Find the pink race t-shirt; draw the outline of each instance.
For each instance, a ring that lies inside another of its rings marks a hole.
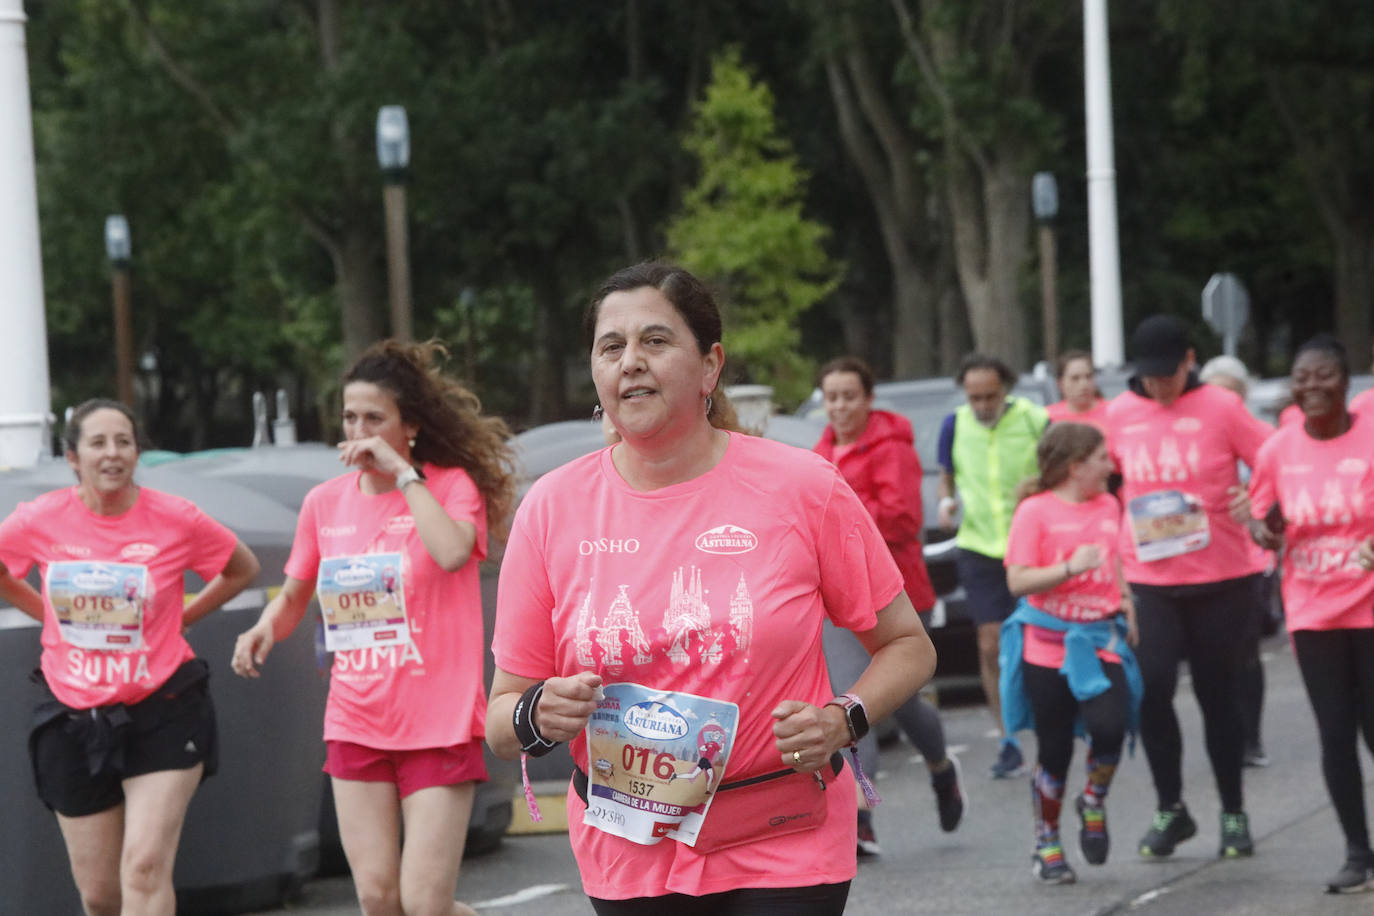
[[[1169,407],[1129,390],[1113,400],[1108,408],[1108,448],[1124,479],[1119,496],[1126,513],[1121,523],[1120,550],[1127,582],[1149,585],[1199,584],[1236,578],[1261,571],[1262,565],[1250,548],[1248,533],[1229,516],[1229,489],[1238,485],[1237,458],[1253,467],[1255,454],[1273,429],[1250,414],[1237,394],[1218,386],[1204,384],[1189,388]]]
[[[1285,545],[1281,585],[1288,631],[1374,627],[1374,575],[1358,565],[1357,546],[1374,533],[1374,416],[1355,416],[1351,429],[1337,438],[1319,441],[1309,436],[1301,424],[1282,427],[1260,450],[1251,481],[1252,513],[1261,519],[1277,501],[1283,513]]]
[[[1348,408],[1351,413],[1359,413],[1363,411],[1366,415],[1374,415],[1374,387],[1361,392],[1353,397],[1350,402]]]
[[[359,489],[360,472],[337,478],[313,487],[303,503],[286,574],[299,580],[316,581],[322,560],[376,554],[399,554],[397,573],[403,595],[410,640],[407,644],[335,651],[324,724],[324,740],[346,741],[378,749],[399,750],[446,747],[484,737],[485,699],[483,688],[484,643],[478,566],[488,550],[485,502],[465,470],[426,464],[423,469],[427,487],[452,519],[476,526],[477,539],[468,562],[452,573],[441,569],[423,545],[404,495],[398,490],[370,496]]]
[[[1105,399],[1099,398],[1088,411],[1078,412],[1065,399],[1048,406],[1046,410],[1050,420],[1056,422],[1077,422],[1092,425],[1105,433],[1107,420],[1106,418],[1108,403]]]
[[[542,477],[528,493],[516,517],[501,572],[493,652],[499,669],[535,680],[595,670],[607,683],[630,682],[738,703],[740,727],[723,779],[729,781],[780,769],[770,713],[785,699],[824,704],[833,696],[821,646],[822,620],[860,632],[876,626],[876,614],[902,590],[902,578],[873,520],[834,466],[816,454],[759,438],[732,433],[727,451],[715,468],[692,480],[644,493],[631,488],[614,468],[611,448],[576,460]],[[828,816],[821,828],[702,854],[672,839],[645,847],[581,823],[585,804],[569,793],[570,838],[588,895],[612,899],[680,893],[698,895],[754,886],[801,886],[850,880],[855,874],[855,791],[847,768],[827,791]],[[572,757],[586,770],[586,734],[571,742]]]
[[[15,578],[23,578],[36,563],[43,580],[44,615],[41,666],[48,685],[58,700],[72,708],[84,709],[120,703],[134,704],[148,697],[194,654],[182,635],[183,577],[189,569],[208,582],[223,570],[238,543],[235,534],[183,498],[140,486],[134,506],[118,516],[104,516],[89,510],[74,487],[53,491],[18,506],[0,525],[0,559]],[[142,642],[142,647],[125,649],[79,645],[81,632],[91,639],[108,626],[108,642]],[[61,624],[53,599],[67,611]],[[119,624],[95,623],[102,616]]]
[[[1119,536],[1120,503],[1106,492],[1081,503],[1069,503],[1048,490],[1021,501],[1013,517],[1004,564],[1034,568],[1063,565],[1081,544],[1097,544],[1103,561],[1096,568],[1081,573],[1047,591],[1026,595],[1029,605],[1067,621],[1095,622],[1114,615],[1121,607],[1121,589],[1117,577],[1117,544]],[[1027,625],[1024,636],[1024,659],[1028,662],[1058,669],[1064,662],[1063,633]]]

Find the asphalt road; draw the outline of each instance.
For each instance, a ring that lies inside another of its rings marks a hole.
[[[883,856],[861,862],[847,912],[859,916],[888,916],[895,913],[986,914],[1236,914],[1374,914],[1374,893],[1337,897],[1322,893],[1324,879],[1341,865],[1344,846],[1321,779],[1313,718],[1285,637],[1266,642],[1265,743],[1272,761],[1269,768],[1246,770],[1246,798],[1258,852],[1249,860],[1218,860],[1218,805],[1200,734],[1200,716],[1185,678],[1177,703],[1185,733],[1185,798],[1201,829],[1167,861],[1142,861],[1134,847],[1150,821],[1155,801],[1142,749],[1122,764],[1108,806],[1114,851],[1106,866],[1087,867],[1076,849],[1076,820],[1069,811],[1064,820],[1067,855],[1079,874],[1078,885],[1042,888],[1030,877],[1031,817],[1026,779],[992,781],[986,774],[997,749],[985,708],[968,707],[944,711],[947,740],[963,761],[969,809],[958,832],[941,834],[923,766],[911,747],[901,742],[884,750],[876,784],[884,799],[875,819]],[[465,863],[458,894],[482,913],[537,916],[590,913],[564,835],[508,837],[498,852]],[[330,878],[309,883],[301,900],[278,913],[341,916],[358,912],[348,878]],[[1082,778],[1080,747],[1069,782],[1073,790]],[[1364,756],[1367,784],[1374,784],[1374,765]],[[1034,736],[1026,735],[1023,744],[1033,753]]]

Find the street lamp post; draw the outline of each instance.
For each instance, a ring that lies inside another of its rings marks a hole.
[[[131,238],[128,221],[121,213],[107,216],[105,224],[105,242],[106,252],[112,266],[112,277],[115,343],[116,390],[119,400],[133,408],[135,404],[133,375],[134,367],[130,274]]]
[[[1032,207],[1038,226],[1042,304],[1042,323],[1045,358],[1052,364],[1057,360],[1059,336],[1057,306],[1057,248],[1053,223],[1058,211],[1057,183],[1053,174],[1049,172],[1038,172],[1033,176],[1032,189]]]
[[[410,144],[407,116],[403,106],[389,105],[379,108],[376,131],[377,152],[384,179],[384,198],[391,325],[392,336],[407,341],[413,338],[413,331],[406,215],[406,189],[404,183],[409,162]]]

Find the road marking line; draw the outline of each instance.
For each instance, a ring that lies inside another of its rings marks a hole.
[[[569,884],[541,884],[525,888],[515,893],[485,901],[475,902],[469,905],[477,909],[497,908],[517,905],[569,890]]]

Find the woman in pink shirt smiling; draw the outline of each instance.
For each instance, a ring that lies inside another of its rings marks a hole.
[[[501,525],[514,499],[507,429],[501,420],[482,416],[476,397],[438,371],[439,345],[382,341],[367,350],[344,375],[342,462],[358,470],[314,487],[304,500],[282,590],[237,642],[232,663],[238,674],[255,678],[275,643],[291,635],[318,591],[327,646],[334,656],[324,727],[327,773],[331,775],[341,838],[364,914],[473,913],[454,899],[475,786],[486,778],[482,747],[485,705],[482,689],[484,644],[478,565],[487,554],[488,524]]]
[[[43,623],[41,671],[49,697],[39,706],[29,743],[40,799],[56,812],[83,907],[88,914],[174,913],[173,866],[185,814],[197,785],[215,772],[218,756],[214,714],[207,687],[208,665],[194,657],[183,630],[240,592],[259,573],[256,557],[233,533],[185,500],[134,483],[141,444],[133,411],[121,402],[100,399],[77,406],[63,432],[67,459],[79,483],[20,505],[0,526],[0,595]],[[192,570],[208,583],[191,602],[183,601],[183,578]],[[21,579],[36,564],[42,576],[42,597]]]
[[[1345,839],[1345,862],[1325,884],[1329,892],[1351,892],[1374,884],[1374,854],[1371,850],[1357,738],[1362,731],[1365,744],[1374,752],[1374,580],[1368,559],[1374,548],[1374,416],[1352,414],[1345,406],[1350,373],[1343,345],[1330,336],[1320,335],[1300,347],[1291,370],[1294,399],[1304,416],[1303,423],[1284,426],[1260,449],[1251,483],[1251,536],[1265,548],[1283,547],[1282,589],[1288,628],[1318,726],[1325,781]]]
[[[1109,847],[1105,803],[1140,691],[1130,648],[1137,640],[1135,610],[1121,570],[1117,547],[1120,505],[1105,489],[1113,467],[1101,432],[1094,426],[1072,422],[1051,424],[1036,449],[1040,472],[1031,494],[1020,502],[1013,517],[1005,560],[1009,590],[1024,599],[1004,626],[1001,663],[1004,715],[1029,712],[1037,738],[1037,765],[1030,781],[1036,830],[1033,874],[1044,883],[1073,883],[1077,878],[1065,858],[1059,835],[1059,818],[1077,724],[1088,738],[1087,781],[1073,803],[1081,821],[1080,846],[1085,861],[1098,866],[1106,861]],[[1008,718],[1008,734],[1027,723]],[[1069,646],[1081,643],[1084,651],[1071,658]]]
[[[502,757],[537,754],[567,740],[578,768],[568,796],[569,836],[586,891],[599,913],[830,914],[842,913],[855,866],[855,795],[853,779],[835,755],[867,733],[867,716],[885,716],[932,675],[935,656],[889,552],[867,511],[833,466],[811,452],[711,427],[707,414],[725,363],[720,312],[703,284],[681,268],[651,262],[622,270],[603,284],[585,320],[595,390],[623,441],[547,474],[532,486],[517,514],[502,567],[493,651],[497,666],[489,707],[488,741]],[[873,659],[848,694],[833,698],[820,642],[824,619],[855,630]],[[711,750],[712,779],[691,779],[707,745]]]

